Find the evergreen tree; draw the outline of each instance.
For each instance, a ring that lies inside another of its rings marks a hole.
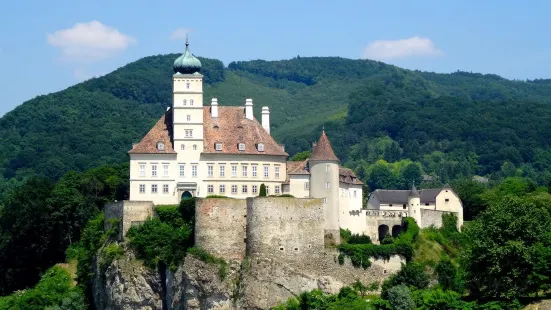
[[[265,197],[267,196],[265,184],[263,182],[260,187],[259,196],[260,197]]]

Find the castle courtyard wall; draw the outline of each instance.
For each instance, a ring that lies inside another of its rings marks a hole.
[[[134,225],[139,225],[154,215],[154,204],[150,201],[130,201],[127,200],[123,201],[118,201],[105,204],[104,210],[105,228],[108,229],[110,225],[109,220],[114,219],[120,219],[120,224],[119,239],[125,236],[129,228]]]
[[[438,228],[442,227],[442,215],[445,214],[453,213],[457,215],[459,215],[455,212],[442,211],[436,210],[422,209],[420,210],[422,221],[420,227],[421,228],[427,228],[431,226]]]
[[[243,199],[219,198],[196,198],[196,205],[195,228],[195,245],[214,255],[222,258],[226,260],[242,260],[245,254],[246,230],[246,223],[247,201]]]

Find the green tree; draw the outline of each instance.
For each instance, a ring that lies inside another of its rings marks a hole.
[[[549,205],[545,203],[535,203],[522,198],[508,196],[492,202],[487,210],[483,213],[465,229],[465,234],[470,241],[467,246],[464,265],[466,272],[466,281],[471,294],[480,298],[499,299],[509,300],[537,290],[549,284],[549,272],[543,271],[540,258],[549,256],[545,248],[551,246],[551,240],[549,232],[551,225],[551,211]],[[532,275],[528,282],[527,277]]]
[[[398,285],[393,287],[388,290],[388,295],[387,299],[389,302],[393,310],[411,310],[415,309],[415,303],[412,297],[412,295],[408,287],[402,284],[403,285]]]
[[[259,197],[266,197],[267,193],[266,192],[266,187],[263,182],[260,187],[259,193]]]
[[[303,152],[296,153],[291,159],[291,161],[303,161],[309,158],[311,154],[311,151],[301,151]]]

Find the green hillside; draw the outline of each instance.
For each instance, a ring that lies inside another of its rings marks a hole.
[[[205,80],[205,104],[209,104],[210,97],[217,97],[221,105],[244,105],[244,98],[253,98],[258,118],[261,106],[268,105],[270,109],[274,136],[285,145],[290,155],[310,148],[312,141],[318,137],[321,127],[325,127],[337,153],[345,164],[357,170],[365,180],[369,177],[377,160],[382,159],[391,163],[410,159],[418,165],[421,173],[435,175],[442,182],[461,176],[496,173],[521,174],[532,178],[541,184],[551,180],[544,172],[551,166],[551,152],[548,138],[551,134],[548,124],[551,116],[551,82],[547,80],[527,81],[510,81],[497,76],[466,73],[440,74],[406,70],[379,62],[328,57],[298,57],[290,60],[231,62],[226,69],[220,61],[201,58]],[[56,179],[69,170],[83,171],[99,165],[124,162],[131,144],[141,138],[171,103],[171,67],[177,53],[143,58],[102,77],[92,79],[59,92],[37,97],[24,103],[0,119],[0,191],[21,179],[36,174]],[[402,187],[407,183],[389,179],[389,186]],[[386,167],[399,174],[400,167]]]

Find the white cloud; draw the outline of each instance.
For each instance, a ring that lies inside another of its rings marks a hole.
[[[436,47],[434,43],[429,39],[423,37],[415,36],[410,38],[397,40],[380,40],[372,42],[366,47],[363,54],[363,58],[378,60],[382,61],[413,56],[432,56],[442,54],[442,51]]]
[[[95,20],[88,23],[77,23],[71,28],[59,30],[52,34],[47,35],[48,44],[60,48],[63,59],[74,61],[91,61],[112,56],[118,52],[125,50],[132,44],[138,41],[131,36],[119,32],[116,28],[105,25]]]
[[[189,28],[178,28],[172,32],[170,36],[170,40],[182,40],[186,39],[186,37],[191,31],[191,29]]]

